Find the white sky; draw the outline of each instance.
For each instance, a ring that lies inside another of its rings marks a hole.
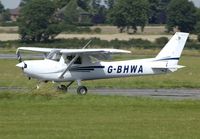
[[[200,8],[200,0],[192,0],[196,6]]]
[[[12,9],[18,7],[18,6],[20,2],[20,0],[0,0],[6,9],[7,8]],[[200,0],[191,0],[189,1],[193,1],[196,6],[200,8]]]
[[[8,8],[11,9],[18,7],[18,6],[20,2],[20,0],[0,0],[2,4],[3,4],[6,9]]]

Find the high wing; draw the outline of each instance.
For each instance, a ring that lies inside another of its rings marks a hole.
[[[120,53],[132,53],[129,51],[117,49],[65,49],[49,48],[45,48],[29,47],[19,47],[17,50],[18,53],[21,50],[25,51],[40,52],[45,53],[49,53],[55,50],[59,50],[61,52],[59,53],[68,54],[85,54],[89,55],[87,54],[103,53],[117,54]]]
[[[124,53],[132,53],[129,51],[117,49],[63,49],[59,52],[65,54],[88,54],[86,55],[90,54],[107,53],[113,54]]]
[[[21,56],[20,51],[24,51],[37,52],[44,53],[46,58],[47,55],[49,55],[55,52],[56,50],[56,52],[62,50],[60,49],[48,48],[44,48],[30,47],[19,47],[16,52],[18,60],[20,61],[18,62],[22,62],[22,60]]]
[[[56,50],[54,49],[56,48],[44,48],[30,47],[19,47],[17,50],[18,53],[20,50],[27,51],[36,52],[49,53],[54,50]],[[56,49],[57,50],[62,50],[60,49]]]
[[[86,55],[94,57],[97,59],[102,60],[108,59],[109,58],[111,54],[130,53],[131,53],[130,51],[117,49],[67,49],[51,48],[45,48],[29,47],[19,47],[16,52],[17,55],[19,60],[21,60],[20,51],[24,51],[37,52],[44,53],[47,58],[52,56],[53,54],[58,53],[69,55],[71,54],[75,55],[79,54],[77,55]]]

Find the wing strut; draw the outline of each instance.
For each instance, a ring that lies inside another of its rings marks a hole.
[[[59,77],[59,78],[63,78],[63,77],[65,74],[71,67],[78,58],[78,57],[81,55],[77,54],[76,55],[70,62],[67,67],[64,71]],[[88,45],[89,47],[89,44],[93,41],[91,40],[81,49],[85,49]]]
[[[71,68],[72,64],[74,64],[74,63],[77,59],[79,57],[78,53],[70,62],[66,69],[64,71],[59,77],[59,78],[63,78],[64,74]]]

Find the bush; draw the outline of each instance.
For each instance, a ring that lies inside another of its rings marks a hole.
[[[62,28],[62,32],[69,33],[90,33],[93,31],[88,27],[86,27],[84,26],[85,27],[81,26],[71,25],[63,23],[61,23],[60,26]]]
[[[17,22],[2,22],[4,23],[0,23],[1,27],[2,26],[8,27],[17,26]]]
[[[200,43],[200,33],[198,33],[197,35],[197,39]]]
[[[77,33],[91,33],[93,31],[88,27],[78,27],[77,29]]]
[[[137,39],[132,39],[128,41],[115,39],[115,40],[108,41],[106,40],[100,40],[99,38],[83,39],[71,38],[73,39],[58,39],[52,40],[48,42],[37,42],[39,43],[27,42],[23,43],[19,41],[0,41],[0,48],[12,48],[25,47],[23,46],[30,47],[38,47],[61,48],[81,48],[90,40],[92,40],[91,47],[92,48],[117,48],[122,49],[139,48],[150,49],[159,48],[159,49],[163,47],[163,45],[161,45],[151,42],[147,40]],[[195,49],[200,50],[200,43],[192,42],[187,42],[186,44],[186,48],[189,49]]]
[[[101,31],[101,28],[96,28],[92,31],[95,33],[101,33],[102,29]]]
[[[165,44],[170,40],[166,37],[162,37],[158,38],[155,40],[156,44],[162,44],[160,45]]]
[[[76,26],[80,26],[89,27],[94,25],[91,23],[77,23]]]
[[[195,25],[195,32],[199,34],[200,34],[200,21],[196,23],[198,24]]]

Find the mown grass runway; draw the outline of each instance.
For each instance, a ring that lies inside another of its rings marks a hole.
[[[200,102],[196,100],[180,100],[182,101],[174,100],[173,101],[167,100],[162,100],[146,98],[112,96],[97,96],[93,95],[81,96],[70,94],[50,93],[52,94],[44,93],[35,93],[29,94],[25,93],[15,93],[0,93],[0,138],[5,139],[33,139],[37,138],[44,139],[48,138],[49,139],[80,139],[78,138],[87,139],[89,138],[94,139],[115,139],[133,138],[142,139],[175,139],[179,138],[183,139],[200,138],[200,121],[199,117],[200,113]]]

